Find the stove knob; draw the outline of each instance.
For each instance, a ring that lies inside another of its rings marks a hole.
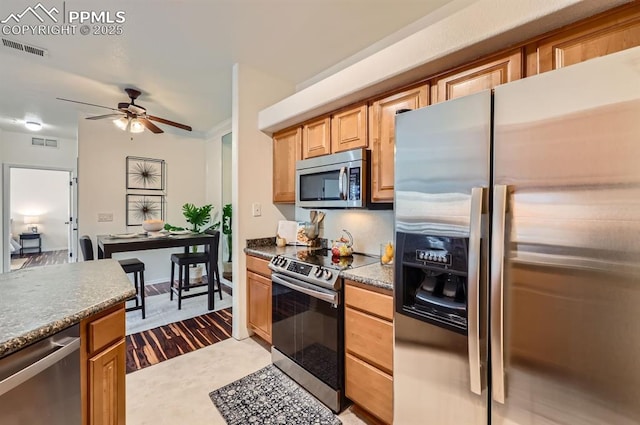
[[[323,269],[320,267],[318,267],[314,273],[314,274],[317,278],[321,278],[321,277],[323,273]]]
[[[324,270],[324,278],[325,280],[329,280],[331,279],[333,275],[331,271],[329,270]]]
[[[278,265],[279,258],[280,257],[276,256],[274,258],[273,256],[271,263],[275,265]]]
[[[423,252],[419,252],[419,259],[424,260],[425,258],[425,253]]]

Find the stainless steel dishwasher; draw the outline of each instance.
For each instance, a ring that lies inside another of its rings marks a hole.
[[[77,425],[81,424],[80,365],[80,349],[79,326],[75,325],[47,338],[0,359],[0,425]]]

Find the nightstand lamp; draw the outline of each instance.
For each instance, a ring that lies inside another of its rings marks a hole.
[[[24,216],[24,222],[27,226],[27,232],[35,233],[39,233],[38,232],[37,224],[39,223],[39,217],[37,216]]]

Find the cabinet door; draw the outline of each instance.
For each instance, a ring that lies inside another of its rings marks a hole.
[[[271,280],[265,277],[251,272],[247,272],[248,300],[248,309],[249,313],[248,320],[249,325],[254,332],[269,343],[271,343],[271,321],[272,317],[271,308],[272,304],[271,297]]]
[[[364,105],[334,114],[331,120],[331,148],[333,153],[359,148],[366,148],[368,143],[367,134],[367,106]]]
[[[273,139],[273,203],[295,203],[295,164],[297,160],[301,159],[301,141],[302,129],[300,127],[274,134]]]
[[[400,109],[415,109],[426,106],[428,102],[428,85],[423,85],[388,97],[374,102],[369,109],[370,135],[372,154],[371,177],[371,196],[372,202],[392,202],[394,198],[394,164],[395,142],[395,112]]]
[[[354,402],[383,421],[384,423],[391,424],[393,421],[393,378],[389,375],[367,363],[347,353],[345,357],[345,388],[346,396]]]
[[[640,6],[636,4],[632,7],[626,8],[585,23],[541,40],[537,44],[537,49],[531,49],[527,59],[527,75],[531,75],[557,69],[640,45]]]
[[[516,49],[498,57],[493,57],[482,63],[473,65],[467,68],[447,74],[434,80],[432,96],[432,103],[440,102],[453,99],[496,87],[496,86],[522,78],[522,71],[523,63],[521,49]]]
[[[125,340],[123,339],[95,356],[89,359],[89,376],[90,380],[89,397],[89,425],[125,425]]]
[[[330,133],[331,122],[329,117],[306,123],[303,127],[302,146],[303,146],[302,159],[306,159],[331,153],[331,131]]]

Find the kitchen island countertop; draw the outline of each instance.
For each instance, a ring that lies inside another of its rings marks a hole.
[[[364,266],[351,269],[341,270],[340,276],[347,279],[390,291],[393,291],[393,267],[389,266],[384,266],[378,263],[375,263]],[[268,260],[277,255],[287,255],[294,256],[297,251],[307,249],[302,246],[292,246],[278,247],[274,245],[267,245],[257,246],[253,245],[244,249],[246,254]]]
[[[0,274],[0,286],[2,293],[0,300],[0,358],[79,322],[83,319],[124,301],[135,295],[135,289],[117,261],[112,259],[37,267]]]

